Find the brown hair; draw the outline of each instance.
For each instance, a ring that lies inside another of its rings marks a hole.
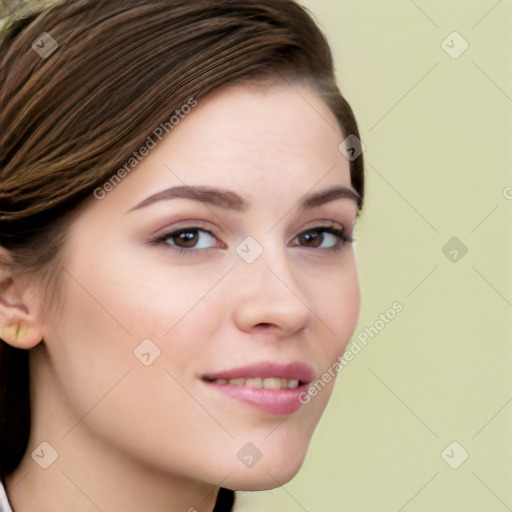
[[[271,78],[307,82],[321,95],[334,114],[344,135],[360,136],[352,110],[340,93],[336,84],[331,53],[325,38],[307,11],[292,0],[82,0],[58,2],[26,9],[6,25],[0,35],[0,243],[12,256],[12,265],[22,271],[43,271],[55,266],[65,240],[65,228],[62,223],[121,167],[133,153],[143,145],[156,128],[191,99],[199,101],[211,92],[235,82],[257,82]],[[26,450],[30,428],[29,375],[29,353],[13,348],[0,340],[0,476],[2,480],[16,468]],[[350,163],[352,184],[362,199],[364,192],[363,161],[360,156]],[[43,58],[30,46],[41,39],[43,33],[48,33],[58,44],[57,50]]]

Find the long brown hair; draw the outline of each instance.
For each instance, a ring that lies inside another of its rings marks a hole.
[[[54,278],[66,231],[63,222],[119,169],[153,135],[155,130],[192,99],[197,102],[213,91],[236,82],[257,82],[275,79],[306,82],[321,95],[334,114],[344,135],[359,135],[353,112],[336,85],[331,53],[325,38],[307,11],[293,0],[64,0],[29,7],[9,21],[0,34],[0,244],[11,256],[9,264],[21,272],[32,272],[40,280],[46,276],[48,287],[56,285],[48,277],[53,269]],[[30,424],[29,353],[14,348],[0,340],[0,476],[2,480],[18,466],[27,448]],[[362,199],[364,192],[363,161],[360,156],[350,162],[352,184]],[[231,510],[233,494],[222,489],[215,510]],[[39,45],[49,52],[43,55],[32,45],[44,39]]]

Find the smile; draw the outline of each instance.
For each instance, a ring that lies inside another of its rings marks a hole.
[[[261,363],[254,365],[238,368],[203,376],[202,380],[209,388],[249,405],[266,414],[275,415],[285,415],[290,414],[300,409],[303,405],[299,400],[299,396],[314,378],[314,371],[305,363],[293,363],[286,365],[280,365],[272,363]]]
[[[233,378],[228,380],[224,379],[215,379],[211,382],[215,384],[224,385],[246,386],[255,388],[274,389],[280,390],[281,389],[294,389],[298,387],[300,383],[300,381],[296,379],[291,379],[272,377],[262,378],[264,377],[246,378],[240,377],[242,378]]]

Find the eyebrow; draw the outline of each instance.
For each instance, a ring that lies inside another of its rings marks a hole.
[[[359,210],[362,205],[362,198],[354,189],[344,186],[337,186],[322,191],[307,195],[300,203],[300,207],[302,210],[317,207],[329,202],[340,199],[349,199],[355,201]]]
[[[158,202],[166,200],[179,199],[179,198],[192,200],[215,206],[240,212],[246,211],[249,206],[249,202],[236,193],[229,190],[215,187],[205,186],[193,186],[183,185],[169,188],[152,195],[148,197],[129,210],[131,211],[146,207]],[[335,200],[342,199],[349,199],[355,201],[359,209],[362,203],[360,195],[351,188],[343,186],[337,186],[305,196],[299,203],[299,209],[304,210],[314,208]]]
[[[146,207],[160,201],[182,198],[196,201],[224,208],[242,212],[246,210],[248,206],[247,201],[237,194],[228,190],[214,187],[204,186],[193,186],[184,185],[169,188],[148,197],[129,210],[130,211]]]

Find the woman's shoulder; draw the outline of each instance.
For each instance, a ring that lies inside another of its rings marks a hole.
[[[0,482],[0,512],[12,512],[12,510],[8,501],[3,485]]]

